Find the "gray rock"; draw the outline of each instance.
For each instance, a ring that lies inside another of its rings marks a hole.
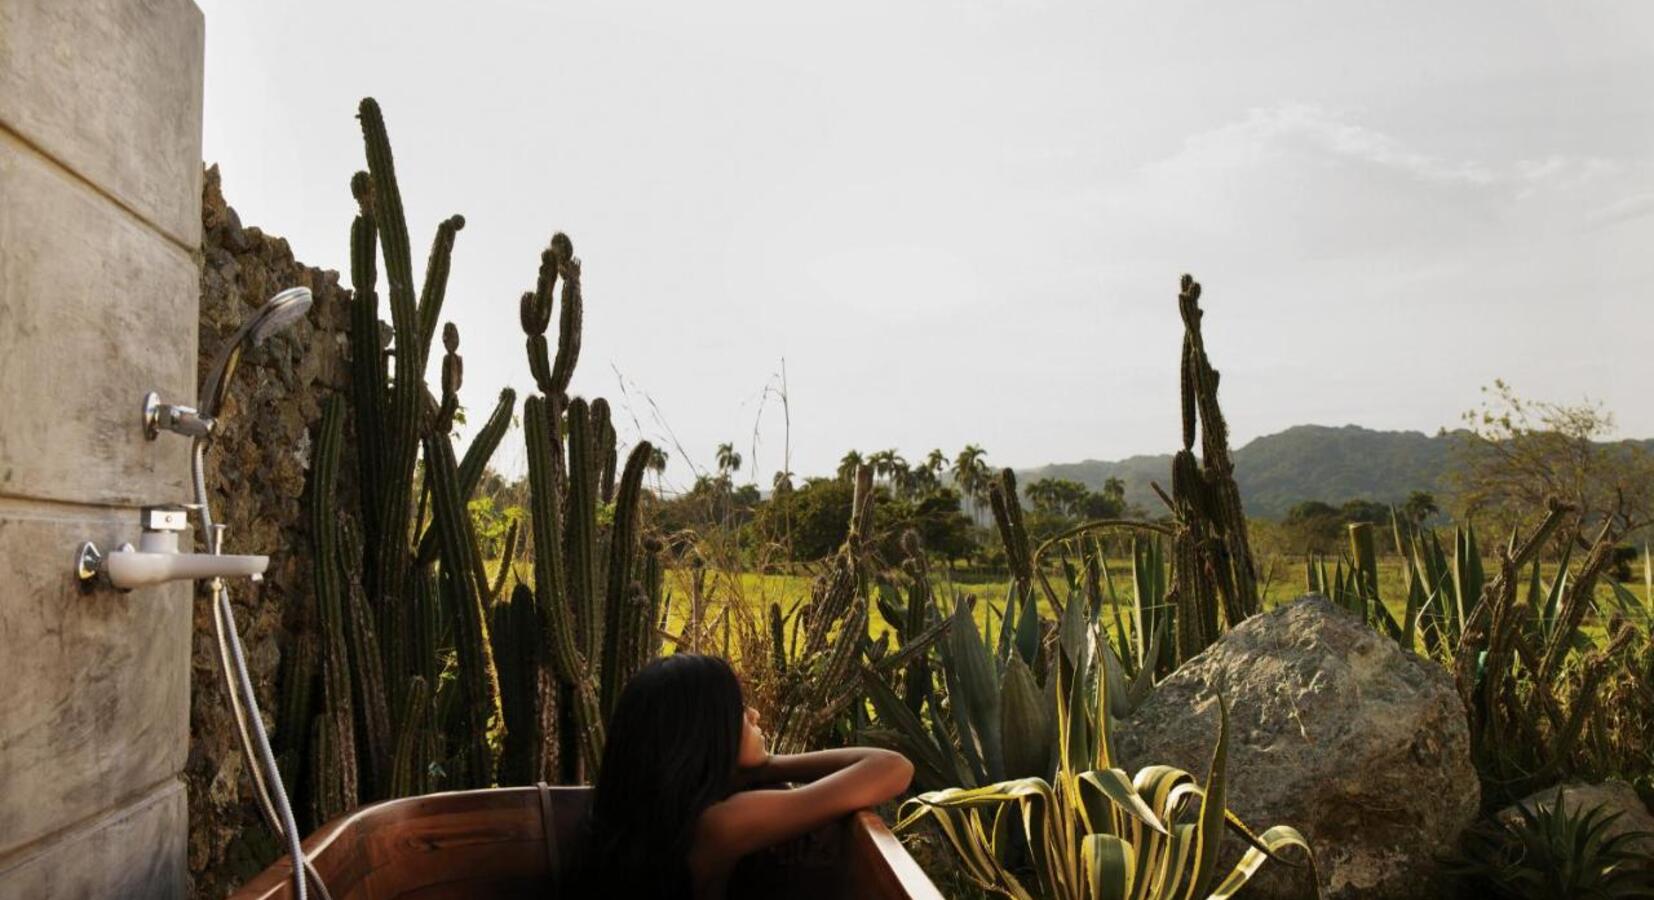
[[[1407,652],[1319,595],[1310,595],[1246,621],[1164,681],[1116,731],[1121,762],[1130,772],[1154,763],[1178,766],[1204,779],[1219,730],[1216,690],[1222,690],[1230,706],[1231,737],[1227,770],[1228,806],[1256,831],[1281,823],[1297,828],[1313,845],[1326,898],[1436,898],[1442,889],[1433,853],[1452,844],[1476,815],[1480,800],[1479,782],[1470,761],[1466,715],[1446,670]],[[1274,898],[1314,896],[1305,871],[1269,862],[1249,885],[1246,896]],[[1226,858],[1236,859],[1243,847],[1230,838]]]
[[[1633,849],[1654,857],[1654,816],[1630,784],[1619,780],[1611,779],[1597,784],[1571,783],[1562,786],[1562,807],[1569,815],[1578,815],[1580,810],[1605,805],[1610,813],[1623,813],[1605,829],[1609,837],[1629,832],[1644,832],[1647,836],[1631,843]],[[1555,804],[1557,788],[1553,786],[1534,793],[1499,812],[1496,818],[1508,824],[1520,821],[1518,806],[1525,806],[1534,811],[1550,809]]]

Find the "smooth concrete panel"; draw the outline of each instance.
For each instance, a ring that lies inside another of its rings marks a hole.
[[[31,849],[26,858],[0,863],[0,900],[176,900],[185,896],[186,880],[184,844],[187,816],[184,785],[172,779],[131,803]]]
[[[114,197],[188,248],[200,245],[202,77],[205,22],[191,0],[0,0],[0,122]]]
[[[152,443],[144,439],[140,413],[144,392],[156,389],[168,402],[194,403],[199,282],[193,257],[5,132],[0,132],[0,311],[0,491],[0,496],[47,498],[86,503],[137,505],[188,500],[188,440],[168,433]]]
[[[92,539],[104,550],[138,537],[138,515],[132,510],[106,510],[0,499],[0,644],[4,658],[4,699],[0,701],[0,861],[23,846],[117,805],[180,772],[187,756],[192,585],[179,583],[121,593],[107,587],[83,594],[70,568],[79,542]]]

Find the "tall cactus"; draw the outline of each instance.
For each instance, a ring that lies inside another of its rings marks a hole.
[[[659,650],[654,628],[660,605],[661,580],[658,543],[642,544],[640,517],[642,478],[653,448],[644,440],[632,447],[617,485],[617,441],[607,400],[567,396],[579,352],[583,309],[579,264],[568,236],[558,233],[542,254],[535,289],[522,295],[520,313],[530,367],[541,393],[525,400],[524,419],[531,497],[530,512],[535,581],[532,598],[542,638],[537,663],[545,674],[536,681],[535,716],[521,711],[519,719],[534,721],[542,759],[525,766],[552,778],[547,757],[555,750],[560,762],[555,777],[566,781],[594,771],[601,757],[605,720],[627,678]],[[556,304],[561,303],[555,357],[546,336]],[[613,503],[610,524],[603,526],[599,508]],[[519,592],[512,605],[529,598]]]
[[[855,474],[848,537],[825,571],[812,582],[810,600],[793,615],[802,633],[780,678],[779,697],[771,729],[772,747],[778,752],[797,752],[812,744],[861,693],[857,667],[867,647],[869,553],[871,546],[874,500],[872,468],[860,465]]]
[[[1178,302],[1185,329],[1184,374],[1182,384],[1184,416],[1184,452],[1192,450],[1194,412],[1198,412],[1201,447],[1201,479],[1204,497],[1201,513],[1216,544],[1204,554],[1212,566],[1223,599],[1225,618],[1231,627],[1260,610],[1257,570],[1252,554],[1228,439],[1227,425],[1218,402],[1219,373],[1209,363],[1201,331],[1200,284],[1188,275],[1183,275]]]
[[[540,742],[545,738],[538,719],[540,712],[537,703],[543,687],[539,684],[542,658],[538,638],[539,631],[532,588],[519,582],[508,601],[495,604],[490,614],[490,632],[499,678],[500,696],[506,731],[500,766],[500,778],[503,783],[525,784],[541,780]]]
[[[1260,610],[1258,580],[1228,442],[1227,426],[1217,400],[1219,373],[1209,363],[1201,331],[1200,284],[1188,275],[1182,277],[1177,305],[1185,328],[1180,367],[1180,403],[1182,418],[1182,447],[1173,458],[1171,507],[1177,526],[1173,541],[1174,584],[1168,596],[1174,602],[1175,654],[1178,663],[1196,654],[1217,639],[1221,624],[1231,627]],[[1194,446],[1198,435],[1201,459],[1196,461]]]
[[[382,409],[384,445],[377,489],[378,550],[376,587],[382,603],[403,603],[411,559],[405,528],[397,527],[406,521],[419,446],[419,421],[425,393],[422,369],[425,354],[419,345],[418,311],[414,294],[408,234],[386,129],[378,104],[370,98],[362,100],[359,114],[367,156],[373,218],[383,256],[392,318],[394,371]]]
[[[425,438],[426,474],[433,487],[433,510],[442,547],[444,584],[451,613],[469,731],[466,736],[473,769],[482,784],[493,783],[494,765],[487,735],[500,720],[499,689],[483,606],[489,587],[472,523],[459,492],[457,466],[446,436],[428,433]]]
[[[358,721],[364,744],[364,755],[369,764],[369,776],[364,785],[372,798],[389,797],[389,771],[394,740],[389,709],[390,697],[386,689],[377,627],[362,586],[361,569],[363,559],[360,534],[353,520],[342,514],[335,517],[337,540],[340,551],[337,562],[344,588],[351,659],[351,670]]]
[[[602,639],[602,671],[608,675],[601,685],[600,700],[605,716],[612,712],[624,682],[636,668],[636,648],[629,643],[637,630],[634,623],[640,613],[646,613],[638,600],[639,589],[633,577],[639,540],[639,499],[643,477],[650,455],[650,444],[645,441],[635,446],[629,456],[621,479],[614,517],[609,536],[607,584],[605,594]],[[614,464],[605,463],[611,477]]]
[[[311,477],[310,525],[313,555],[312,578],[321,618],[323,693],[325,708],[316,751],[328,764],[321,781],[329,793],[325,806],[332,812],[336,806],[348,811],[356,803],[357,767],[351,661],[346,624],[345,600],[337,549],[334,498],[337,467],[342,440],[344,412],[342,401],[333,396],[324,410]]]

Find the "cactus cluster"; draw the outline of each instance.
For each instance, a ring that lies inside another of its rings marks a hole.
[[[764,725],[773,752],[789,753],[852,741],[867,722],[865,698],[886,679],[913,679],[930,669],[926,654],[946,634],[950,621],[935,614],[922,581],[915,587],[911,606],[889,596],[900,587],[891,584],[878,556],[874,527],[876,498],[872,468],[860,465],[851,473],[852,491],[847,535],[837,552],[821,563],[807,595],[786,606],[773,601],[743,630],[742,642],[750,654],[742,659],[743,671],[760,689],[750,701],[764,710]],[[869,638],[870,601],[878,604],[897,641],[893,649],[888,631],[875,640]],[[695,603],[703,588],[698,577],[689,586],[691,612],[685,638],[691,647],[697,639]],[[901,544],[917,553],[917,534],[908,533]],[[719,615],[728,640],[729,610]],[[921,554],[914,570],[923,578]]]
[[[400,195],[382,113],[370,97],[358,109],[369,168],[350,181],[359,209],[351,228],[350,388],[327,399],[313,448],[308,497],[315,606],[280,673],[276,739],[288,783],[309,802],[302,803],[313,825],[342,814],[360,803],[447,787],[477,787],[496,783],[500,729],[505,721],[490,624],[519,540],[510,532],[499,578],[489,580],[467,504],[511,422],[516,396],[508,388],[460,460],[450,440],[463,374],[459,333],[451,322],[443,326],[440,397],[433,397],[423,377],[440,321],[453,247],[465,220],[455,215],[439,224],[417,296]],[[379,263],[382,257],[390,316],[389,343],[381,319]],[[354,465],[354,478],[341,478],[341,467]]]

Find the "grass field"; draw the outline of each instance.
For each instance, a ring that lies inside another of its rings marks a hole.
[[[718,618],[724,603],[733,600],[748,609],[754,622],[762,622],[770,602],[779,603],[784,611],[808,595],[811,579],[808,575],[741,573],[737,576],[719,572],[706,575],[702,615],[707,620]],[[933,586],[949,606],[968,593],[978,596],[976,615],[979,625],[991,615],[990,606],[1002,609],[1010,588],[1008,577],[955,576],[943,567],[933,569]],[[1301,595],[1306,590],[1303,560],[1264,562],[1264,607],[1271,608]],[[677,634],[692,613],[690,571],[681,569],[668,573],[667,590],[670,605],[667,630]],[[1399,560],[1380,558],[1379,593],[1399,621],[1406,605],[1405,571]],[[1124,558],[1109,561],[1109,573],[1122,600],[1129,603],[1132,597],[1131,561]],[[1634,568],[1634,580],[1623,585],[1647,604],[1649,600],[1640,565]],[[889,627],[876,607],[871,610],[870,634],[876,636]],[[1597,600],[1607,604],[1610,590],[1605,584],[1597,587]],[[1555,566],[1541,567],[1541,577],[1548,581],[1555,577]],[[1602,626],[1587,618],[1586,630],[1598,635]],[[1493,573],[1497,564],[1492,559],[1485,561],[1485,571]],[[1052,616],[1050,606],[1042,599],[1042,613]]]
[[[726,603],[733,601],[749,614],[748,623],[761,627],[770,603],[779,603],[784,612],[809,595],[811,576],[804,574],[731,573],[708,570],[702,592],[702,621],[718,620]],[[974,611],[979,625],[995,615],[995,631],[999,628],[995,610],[1002,610],[1011,585],[1006,576],[958,573],[939,565],[932,568],[932,585],[950,608],[959,599],[972,593],[980,599]],[[1262,561],[1263,605],[1267,610],[1301,595],[1306,590],[1303,559]],[[674,569],[667,572],[668,632],[678,635],[693,612],[692,573],[687,569]],[[1379,561],[1379,593],[1398,621],[1405,609],[1406,589],[1404,568],[1398,559],[1381,557]],[[1115,559],[1109,562],[1109,573],[1123,602],[1132,602],[1131,560]],[[1621,584],[1646,604],[1649,599],[1641,563],[1633,568],[1632,581]],[[875,605],[870,611],[870,634],[876,637],[889,627]],[[1594,637],[1600,637],[1604,626],[1589,613],[1584,628]],[[1597,589],[1597,601],[1608,604],[1610,588],[1600,583]],[[710,652],[724,652],[721,630],[712,645],[701,648]],[[1547,581],[1555,577],[1555,565],[1541,567],[1541,577]],[[1494,560],[1485,560],[1483,569],[1491,574],[1497,568]],[[1042,613],[1049,618],[1054,613],[1042,598]],[[736,639],[731,637],[730,653],[734,655]],[[498,563],[497,559],[489,564],[491,576]]]

